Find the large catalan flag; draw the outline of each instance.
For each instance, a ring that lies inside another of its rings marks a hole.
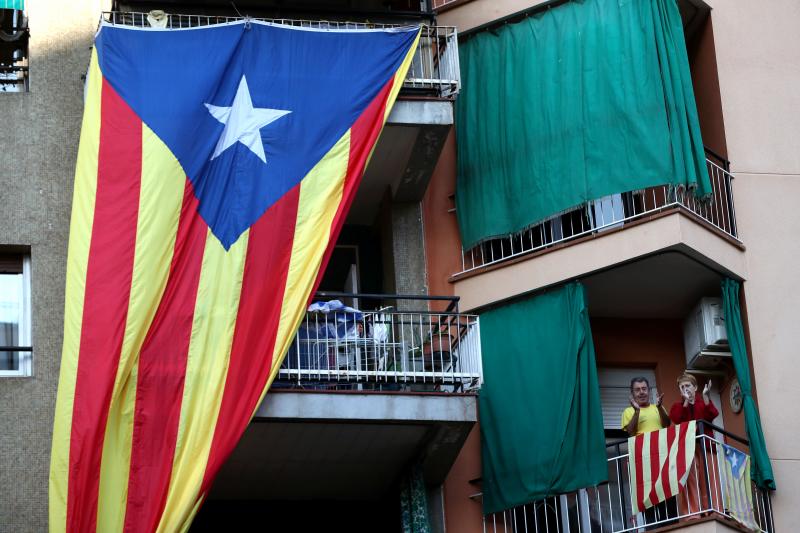
[[[420,35],[417,28],[355,31],[297,28],[250,21],[178,31],[102,25],[91,57],[76,174],[67,271],[63,353],[55,417],[50,480],[50,532],[185,532],[219,469],[239,439],[274,378],[331,251],[370,154],[400,88]]]
[[[685,485],[695,454],[696,421],[692,421],[651,432],[647,432],[628,439],[630,488],[633,513],[638,513],[676,495]]]

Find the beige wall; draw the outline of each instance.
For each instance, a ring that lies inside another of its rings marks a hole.
[[[795,0],[772,0],[766,3],[749,0],[706,0],[713,8],[711,21],[700,36],[703,42],[694,77],[713,64],[718,69],[719,103],[716,99],[714,78],[706,77],[697,90],[704,131],[716,150],[726,150],[736,176],[734,192],[740,236],[746,247],[740,274],[747,280],[744,286],[755,380],[764,429],[778,484],[773,500],[777,531],[793,531],[800,522],[800,507],[796,503],[800,485],[800,426],[786,421],[786,407],[800,403],[797,318],[791,307],[800,297],[796,275],[800,261],[800,217],[797,206],[800,195],[800,56],[800,3]],[[573,265],[575,252],[552,254],[553,263],[536,259],[536,268],[509,267],[505,275],[495,274],[483,281],[489,286],[481,288],[477,278],[456,283],[456,293],[470,292],[476,303],[495,299],[497,291],[515,293],[542,282],[548,271]],[[537,2],[476,0],[441,14],[440,23],[458,25],[460,32],[533,5]],[[708,56],[708,42],[713,42],[717,57]],[[703,524],[695,527],[704,530],[715,526]],[[594,253],[580,260],[597,258]]]
[[[437,23],[441,25],[456,26],[459,32],[465,31],[488,22],[528,9],[539,4],[545,3],[545,0],[474,0],[459,5],[443,12],[437,17]]]
[[[797,88],[800,80],[800,34],[797,30],[800,19],[800,3],[794,0],[771,0],[767,2],[754,2],[747,0],[711,0],[714,37],[728,151],[737,173],[771,173],[800,175],[800,152],[796,143],[800,135],[800,123],[797,119],[800,108],[800,92]]]
[[[800,403],[800,364],[798,360],[798,320],[793,308],[799,297],[797,274],[800,261],[800,218],[796,205],[800,195],[800,89],[800,4],[795,0],[772,0],[768,2],[754,2],[746,0],[712,0],[712,18],[728,154],[736,177],[734,189],[737,216],[741,237],[747,247],[746,255],[748,278],[744,285],[755,379],[764,430],[778,485],[773,501],[777,531],[794,531],[800,521],[800,507],[796,502],[800,488],[800,425],[786,422],[786,407]]]
[[[455,294],[461,296],[462,310],[470,310],[545,287],[563,282],[638,258],[669,249],[679,249],[692,255],[715,270],[742,278],[747,278],[743,250],[716,235],[686,215],[676,212],[668,215],[614,231],[603,232],[577,244],[569,243],[516,262],[509,262],[500,267],[454,280]]]
[[[693,524],[694,525],[681,526],[679,530],[682,533],[720,533],[739,532],[741,530],[716,520],[709,520],[701,523]]]
[[[88,65],[92,35],[97,26],[101,9],[100,1],[84,1],[65,5],[60,2],[30,1],[28,7],[30,33],[30,94],[0,93],[0,115],[3,127],[0,149],[0,244],[18,244],[30,246],[32,262],[32,332],[34,377],[28,378],[0,379],[0,459],[0,533],[42,532],[47,530],[47,492],[53,412],[60,358],[63,321],[63,293],[72,184],[82,110],[83,84],[81,77]]]

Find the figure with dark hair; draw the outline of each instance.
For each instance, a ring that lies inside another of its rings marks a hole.
[[[622,427],[631,437],[648,432],[662,430],[670,425],[670,419],[663,405],[663,393],[658,395],[655,404],[651,403],[651,393],[649,381],[644,377],[634,377],[630,384],[630,406],[623,411],[622,418]],[[636,523],[646,526],[644,530],[661,527],[671,523],[670,519],[678,515],[674,497],[647,509],[636,517]]]
[[[631,405],[624,410],[622,416],[622,429],[632,436],[651,431],[657,431],[670,425],[670,418],[663,406],[663,393],[659,395],[655,404],[650,402],[650,386],[648,380],[644,377],[636,377],[631,380],[630,389],[631,393],[629,399]]]

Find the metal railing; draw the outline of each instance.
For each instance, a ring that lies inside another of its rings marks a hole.
[[[460,0],[432,0],[432,8],[433,10],[437,10],[443,7],[456,2]]]
[[[423,25],[419,44],[403,85],[404,89],[423,92],[432,92],[441,97],[455,96],[460,89],[460,75],[457,32],[456,27]],[[250,20],[307,28],[336,30],[349,29],[378,29],[403,27],[403,24],[392,24],[365,22],[322,20],[310,20],[275,18],[250,18]],[[184,28],[197,27],[241,21],[244,17],[179,14],[169,13],[163,23],[165,28]],[[107,11],[102,13],[102,20],[110,24],[140,27],[149,27],[148,13],[139,12]]]
[[[320,293],[316,301],[320,302],[334,298],[352,304],[353,308],[336,310],[307,312],[279,371],[277,385],[307,388],[334,389],[422,390],[452,392],[477,390],[482,382],[482,373],[479,322],[477,315],[458,313],[456,298],[440,297]],[[428,311],[428,305],[433,301],[450,301],[450,306],[443,312]],[[372,310],[354,310],[362,304]]]
[[[28,53],[30,33],[26,13],[20,9],[8,9],[5,21],[11,25],[2,28],[3,34],[0,40],[0,92],[27,92],[29,88],[29,77]]]
[[[666,185],[609,196],[588,202],[574,209],[551,218],[529,229],[504,237],[489,240],[467,250],[462,250],[462,268],[458,275],[538,251],[567,241],[619,227],[641,218],[671,209],[681,209],[687,211],[732,238],[738,241],[732,187],[733,176],[725,167],[706,158],[706,163],[712,187],[711,198],[702,202],[683,186]]]
[[[627,440],[608,444],[609,481],[600,485],[535,501],[512,509],[484,516],[484,533],[622,533],[647,531],[678,523],[687,523],[704,516],[716,516],[746,529],[767,533],[775,533],[769,492],[747,480],[745,485],[750,487],[752,503],[739,497],[729,493],[728,476],[725,471],[723,440],[727,436],[727,445],[746,446],[747,441],[709,424],[716,436],[705,435],[702,428],[705,424],[698,420],[695,456],[686,485],[678,495],[637,514],[631,511]]]

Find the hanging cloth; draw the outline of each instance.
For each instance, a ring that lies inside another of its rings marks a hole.
[[[404,533],[431,533],[430,523],[428,514],[426,490],[424,479],[421,466],[418,464],[411,468],[411,471],[404,476],[402,481],[400,494],[402,531]]]
[[[462,85],[456,108],[456,128],[458,148],[457,212],[463,247],[467,249],[485,240],[521,231],[559,213],[605,196],[669,183],[693,189],[697,197],[708,197],[712,191],[706,165],[680,14],[674,0],[587,0],[567,3],[512,24],[478,34],[459,45]]]
[[[746,428],[752,465],[751,476],[754,482],[761,488],[775,490],[776,486],[772,469],[761,425],[760,417],[752,393],[749,359],[745,343],[739,303],[739,282],[727,278],[722,281],[722,293],[725,323],[730,348],[737,378],[741,389]]]
[[[598,379],[584,288],[577,282],[560,288],[480,314],[484,384],[480,392],[480,417],[484,514],[493,513],[546,497],[598,484],[606,480],[608,472]]]

